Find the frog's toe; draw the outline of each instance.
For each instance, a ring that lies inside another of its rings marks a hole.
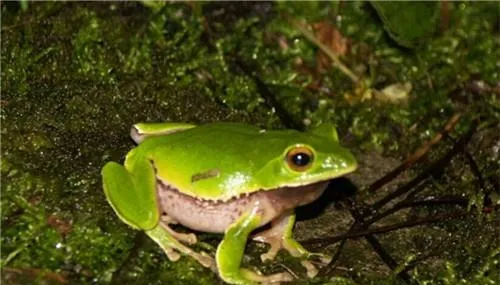
[[[314,278],[318,273],[318,269],[313,265],[311,261],[307,260],[302,260],[301,263],[302,265],[306,270],[308,278]]]
[[[216,272],[216,267],[214,259],[204,252],[198,253],[181,243],[169,230],[168,225],[167,227],[163,226],[158,226],[146,232],[163,250],[171,261],[177,261],[180,257],[181,254],[189,256],[193,258],[197,261],[203,266],[211,269]]]
[[[271,246],[270,247],[267,252],[260,255],[262,262],[264,262],[268,260],[274,260],[278,252],[282,247],[282,243],[280,239],[276,238],[277,239],[255,239],[263,242],[267,243]]]
[[[172,219],[168,216],[166,215],[162,215],[162,218],[161,216],[162,221],[161,225],[171,236],[180,241],[189,245],[193,245],[197,243],[197,238],[195,234],[193,233],[186,234],[184,233],[180,233],[175,231],[171,228],[168,226],[171,224],[176,224],[177,222]]]
[[[197,238],[195,234],[191,233],[187,234],[183,233],[179,233],[174,231],[171,232],[172,236],[176,238],[176,239],[189,245],[193,245],[197,243]]]
[[[170,261],[175,262],[179,260],[180,256],[180,254],[172,248],[164,248],[164,252],[165,252],[167,256]]]
[[[215,261],[213,257],[212,257],[207,253],[202,251],[197,258],[198,262],[203,266],[210,269],[214,272],[217,273],[217,269]]]
[[[263,263],[268,260],[273,260],[276,256],[280,249],[284,248],[283,243],[282,234],[278,231],[282,229],[272,228],[268,230],[260,233],[255,234],[252,238],[254,240],[263,243],[267,243],[270,247],[266,253],[262,254],[260,257]]]
[[[241,268],[240,271],[244,278],[253,282],[256,282],[260,284],[279,284],[282,282],[289,282],[294,280],[293,276],[287,272],[281,272],[269,275],[263,275],[246,268]]]
[[[307,275],[310,279],[314,277],[318,274],[318,270],[311,260],[313,260],[317,262],[322,266],[328,265],[332,259],[332,257],[331,256],[319,253],[308,253],[302,258],[304,258],[301,262],[302,266],[306,269]]]
[[[316,260],[322,264],[320,265],[327,265],[331,262],[332,258],[332,256],[320,253],[309,253],[309,255],[308,259],[312,259]]]

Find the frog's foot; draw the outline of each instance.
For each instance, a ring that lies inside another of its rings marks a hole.
[[[317,275],[318,271],[314,264],[309,260],[315,260],[324,265],[328,264],[331,260],[330,256],[318,253],[312,253],[308,251],[292,237],[292,231],[295,220],[295,215],[290,212],[286,212],[271,223],[271,228],[254,236],[253,239],[257,241],[267,243],[270,245],[270,249],[265,253],[261,255],[261,259],[263,262],[267,260],[273,260],[280,249],[285,249],[293,256],[301,259],[301,263],[305,268],[307,272],[307,277],[312,278]]]
[[[257,213],[258,208],[254,208],[252,212],[244,215],[227,229],[223,240],[218,247],[216,254],[216,259],[220,277],[226,282],[232,284],[248,285],[259,284],[278,284],[284,282],[293,281],[293,276],[286,272],[283,272],[265,276],[246,268],[240,268],[247,239],[250,233],[259,225],[260,217]]]
[[[154,228],[150,230],[145,231],[147,235],[151,237],[164,251],[169,259],[172,261],[176,261],[180,258],[180,254],[188,255],[196,260],[203,266],[211,269],[212,271],[217,272],[214,259],[204,252],[198,253],[194,251],[190,248],[180,243],[178,239],[167,230],[168,226],[163,225],[159,225]],[[172,230],[171,231],[182,236],[184,234],[177,233]]]
[[[161,220],[162,221],[161,225],[170,235],[176,239],[189,245],[193,245],[197,243],[197,238],[195,234],[193,233],[186,234],[184,233],[180,233],[175,231],[171,228],[168,226],[171,224],[177,224],[177,222],[176,222],[168,216],[166,215],[162,215]]]
[[[241,267],[240,272],[244,278],[251,281],[252,282],[254,282],[262,284],[279,284],[282,282],[288,282],[293,281],[293,279],[292,275],[286,272],[282,272],[269,275],[263,275],[246,268],[242,268]]]

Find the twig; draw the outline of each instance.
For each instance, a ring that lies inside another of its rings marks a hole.
[[[68,273],[67,272],[59,273],[48,271],[43,269],[33,268],[17,268],[5,267],[1,270],[8,273],[12,273],[20,275],[27,275],[33,278],[34,279],[42,278],[46,280],[54,281],[60,284],[67,284],[68,282],[67,277]],[[1,279],[5,279],[5,275],[4,277]]]
[[[282,123],[288,128],[304,131],[304,125],[300,122],[295,119],[283,106],[276,98],[276,96],[271,92],[266,84],[256,75],[251,70],[257,70],[250,67],[238,57],[234,57],[233,59],[235,63],[239,66],[244,73],[255,82],[259,94],[265,101],[268,106],[275,109],[277,115]]]
[[[370,185],[367,190],[369,192],[373,192],[378,189],[392,180],[402,172],[421,160],[422,160],[432,147],[436,144],[441,141],[443,137],[447,136],[454,128],[459,121],[462,115],[461,113],[457,113],[450,118],[443,129],[443,131],[439,133],[429,141],[421,147],[410,156],[400,165],[390,172],[381,178]]]
[[[402,209],[418,206],[439,205],[450,204],[455,205],[459,205],[465,207],[468,205],[468,199],[457,196],[445,196],[437,198],[406,201],[402,201],[386,211],[379,214],[366,221],[365,220],[365,225],[370,225],[377,221]]]
[[[347,237],[343,239],[342,238],[341,242],[337,248],[335,253],[332,257],[332,259],[325,267],[320,270],[319,275],[322,276],[329,276],[334,269],[336,269],[335,264],[339,258],[344,246],[345,246],[346,242],[348,238]],[[356,229],[355,225],[357,223],[353,223],[349,229],[346,235],[352,234]]]
[[[48,11],[47,14],[43,15],[43,14],[37,17],[32,17],[29,19],[25,21],[15,24],[8,26],[4,26],[0,28],[2,32],[11,30],[20,26],[21,26],[38,22],[44,19],[52,16],[55,15],[60,12],[60,10],[66,7],[64,6],[65,5],[54,8],[55,9],[51,11]]]
[[[290,19],[291,23],[310,41],[316,45],[333,61],[335,66],[355,83],[359,82],[358,76],[353,73],[348,67],[341,62],[337,55],[335,55],[331,49],[319,41],[309,30],[296,20]]]
[[[351,215],[355,218],[355,222],[351,227],[348,233],[344,235],[330,238],[315,239],[302,242],[305,244],[311,244],[318,243],[324,245],[331,244],[340,241],[344,243],[346,239],[355,237],[364,236],[373,249],[386,264],[394,271],[398,266],[397,261],[387,252],[376,238],[374,234],[398,229],[424,223],[428,223],[442,220],[443,216],[426,218],[420,220],[402,223],[389,226],[372,229],[367,229],[369,225],[390,214],[403,208],[412,206],[418,204],[435,203],[438,201],[403,201],[391,209],[366,221],[365,222],[366,215],[360,214],[355,210],[351,210]],[[379,209],[397,197],[406,193],[415,187],[425,184],[431,178],[433,173],[440,169],[450,161],[453,156],[464,149],[475,130],[477,124],[475,123],[469,130],[467,134],[460,138],[446,154],[435,162],[423,172],[409,182],[372,205],[371,209]],[[405,162],[409,165],[420,159],[427,153],[431,146],[441,140],[446,133],[442,132],[417,152]],[[444,130],[448,133],[456,124],[461,115],[457,114],[448,122]],[[407,282],[411,282],[411,276],[405,271],[401,271],[397,275]],[[464,204],[464,200],[459,200],[441,199],[439,203],[453,203]],[[467,211],[459,214],[460,217],[467,215]],[[405,169],[405,164],[399,169]],[[451,218],[447,214],[445,218]],[[354,229],[361,229],[358,232]],[[392,172],[397,174],[397,171]],[[336,255],[340,254],[337,251]]]
[[[388,253],[383,247],[379,241],[371,234],[370,234],[366,236],[365,237],[374,250],[385,263],[394,271],[398,266],[398,262],[390,255]],[[396,274],[405,281],[405,282],[410,283],[412,279],[410,275],[406,272],[402,271]]]
[[[452,214],[434,215],[419,219],[412,219],[408,221],[397,223],[390,225],[377,227],[340,235],[326,238],[319,238],[300,241],[300,243],[306,245],[323,246],[336,243],[342,240],[347,239],[352,239],[362,237],[368,235],[385,233],[393,231],[425,224],[435,223],[450,220],[458,219],[467,216],[469,213],[465,211],[462,211],[457,213]]]
[[[364,236],[366,240],[372,248],[387,265],[393,271],[398,267],[398,263],[384,248],[378,240],[373,234],[368,234]],[[349,211],[356,221],[353,225],[354,228],[360,226],[363,228],[367,227],[364,222],[365,215],[359,213],[355,207]],[[410,275],[406,272],[399,272],[397,275],[407,283],[410,283],[411,279]]]
[[[389,194],[371,206],[376,210],[379,209],[390,201],[397,197],[406,193],[414,187],[424,182],[430,178],[433,174],[441,169],[450,162],[452,157],[463,150],[475,131],[476,127],[476,123],[469,129],[468,133],[459,139],[452,149],[447,152],[444,156],[439,159],[417,176],[409,182],[404,185],[400,187],[395,191]]]

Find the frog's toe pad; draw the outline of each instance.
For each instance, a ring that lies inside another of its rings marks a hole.
[[[202,251],[196,258],[199,263],[203,266],[207,268],[210,268],[212,271],[217,272],[217,269],[215,261],[208,253]]]
[[[179,238],[177,239],[186,243],[186,244],[193,245],[197,243],[197,238],[195,234],[193,233],[186,234],[178,233],[177,232],[176,238]]]
[[[178,261],[181,255],[176,251],[172,248],[165,248],[164,251],[165,252],[167,256],[170,261],[174,262]]]
[[[260,258],[262,262],[264,262],[268,260],[274,260],[278,252],[282,247],[280,242],[279,241],[277,242],[270,242],[270,247],[267,252],[260,255]]]
[[[327,265],[331,262],[332,258],[333,257],[325,254],[319,253],[310,253],[310,257],[309,255],[308,259],[311,259],[319,261],[322,265]]]
[[[309,260],[317,260],[318,263],[322,266],[328,265],[331,261],[332,257],[328,255],[319,253],[309,253],[306,259],[302,260],[301,262],[302,266],[306,269],[308,278],[313,278],[318,274],[318,270],[314,264]]]
[[[318,270],[311,262],[307,260],[302,260],[304,261],[301,261],[302,266],[306,269],[307,274],[308,278],[313,278],[318,274]]]

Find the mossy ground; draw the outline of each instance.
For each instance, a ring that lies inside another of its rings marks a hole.
[[[1,236],[2,280],[8,284],[88,284],[220,284],[216,276],[186,257],[175,263],[169,262],[155,244],[117,219],[106,201],[101,188],[100,170],[106,161],[120,161],[133,145],[127,134],[132,123],[147,121],[181,121],[190,122],[239,121],[271,128],[315,125],[325,121],[336,123],[343,141],[353,149],[361,163],[360,172],[349,177],[361,189],[389,171],[426,141],[435,136],[451,116],[459,112],[464,113],[452,136],[457,139],[479,118],[480,124],[469,147],[485,181],[499,181],[499,58],[498,3],[449,3],[448,14],[440,16],[442,27],[421,44],[411,49],[399,47],[387,34],[374,9],[366,2],[213,3],[193,2],[158,5],[135,3],[60,2],[32,3],[2,2],[1,49],[1,141],[2,145],[1,190],[2,231]],[[421,283],[452,284],[461,279],[477,284],[498,281],[498,222],[493,215],[480,215],[432,226],[422,226],[381,235],[381,243],[401,261],[428,254],[431,248],[437,253],[422,259],[412,272]],[[297,284],[349,284],[353,282],[383,284],[400,282],[360,238],[349,242],[338,263],[340,275],[350,279],[300,279]],[[368,84],[362,91],[340,71],[291,23],[290,19],[316,25],[333,33],[332,25],[348,40],[342,60]],[[457,158],[422,194],[460,194],[479,202],[490,183],[477,192],[474,172],[464,164],[465,158]],[[298,223],[297,230],[298,239],[331,236],[347,230],[350,217],[345,209],[331,203],[319,217]],[[303,277],[297,262],[282,254],[276,263],[263,265],[257,260],[264,247],[251,243],[246,261],[264,271],[283,270],[282,263]],[[381,89],[395,83],[411,83],[412,91],[397,104],[378,99],[369,90]],[[431,151],[430,157],[393,184],[403,183],[447,149],[445,145]],[[447,211],[451,208],[426,208],[398,214],[396,218]],[[201,235],[206,247],[213,252],[218,240],[217,236]]]

